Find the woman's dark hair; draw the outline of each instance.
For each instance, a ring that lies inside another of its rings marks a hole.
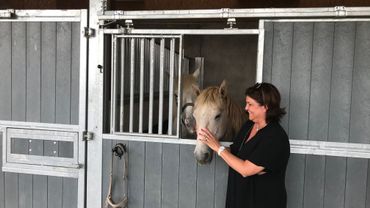
[[[267,106],[266,118],[266,122],[275,121],[279,122],[280,120],[286,113],[285,109],[280,107],[281,96],[277,88],[273,85],[269,83],[257,83],[254,85],[246,89],[245,95],[250,97],[258,102],[260,105]]]

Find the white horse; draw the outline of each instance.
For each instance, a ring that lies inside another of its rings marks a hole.
[[[209,87],[201,91],[199,89],[195,89],[196,93],[198,96],[195,102],[193,115],[196,121],[196,129],[206,128],[216,136],[214,137],[227,141],[231,141],[236,135],[247,118],[247,114],[242,107],[231,100],[227,93],[227,85],[225,80],[219,87]],[[201,164],[209,163],[212,159],[212,151],[208,146],[199,141],[197,142],[194,153],[196,160]]]
[[[193,109],[195,100],[197,96],[195,90],[194,92],[193,87],[199,88],[198,78],[200,73],[200,67],[191,74],[182,75],[181,78],[182,86],[181,103],[182,105],[180,109],[180,123],[181,136],[184,138],[195,138],[195,121],[193,115]],[[177,103],[173,106],[177,106],[178,89],[176,84],[174,90],[174,102]],[[172,108],[174,109],[173,114],[173,123],[176,124],[177,120],[177,114],[176,112],[177,108]],[[175,124],[175,128],[173,128],[173,133],[176,134],[177,129]]]

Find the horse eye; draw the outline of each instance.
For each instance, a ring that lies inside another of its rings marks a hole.
[[[219,114],[215,116],[215,120],[218,120],[221,116],[221,114]]]

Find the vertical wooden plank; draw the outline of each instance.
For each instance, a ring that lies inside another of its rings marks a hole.
[[[214,193],[215,203],[214,207],[217,208],[224,208],[225,206],[227,188],[228,172],[228,170],[229,166],[221,159],[217,156],[215,159],[216,166],[215,171],[215,189]]]
[[[5,189],[6,190],[4,195],[5,203],[5,208],[17,208],[19,207],[18,200],[18,174],[16,173],[5,173],[4,181],[5,181],[4,185]]]
[[[80,35],[81,37],[80,30],[80,23],[72,23],[72,31],[71,36],[72,34],[71,53],[71,85],[71,124],[78,124],[79,122],[79,87],[80,81],[79,83],[80,75]]]
[[[309,123],[308,140],[319,140],[323,141],[327,140],[329,117],[330,91],[330,82],[332,65],[333,49],[334,25],[333,23],[315,23],[314,28],[314,34],[312,58],[312,70],[310,96]],[[325,157],[319,156],[307,155],[306,159],[304,195],[304,207],[316,207],[318,208],[323,207],[324,187],[325,173]]]
[[[330,84],[332,67],[333,53],[334,27],[334,23],[315,23],[313,49],[312,56],[312,71],[310,95],[309,127],[308,138],[310,140],[326,141],[328,133],[330,97]]]
[[[178,182],[179,176],[179,166],[180,146],[175,144],[163,144],[163,149],[162,172],[162,203],[161,208],[178,208],[179,195],[178,190],[179,186]]]
[[[272,58],[273,62],[271,75],[272,77],[272,82],[279,90],[281,94],[281,106],[285,107],[289,109],[290,80],[291,76],[291,72],[292,44],[294,32],[293,31],[293,23],[274,23],[273,51]],[[282,120],[281,123],[284,128],[288,132],[289,124],[288,126],[289,110]]]
[[[71,36],[71,30],[70,23],[56,23],[55,30],[56,28],[55,41],[56,41],[54,49],[55,59],[55,89],[55,123],[70,124],[70,71],[71,64],[70,60],[71,44],[70,40]],[[59,177],[48,177],[48,207],[53,207],[62,208],[64,199],[63,198],[63,190],[69,190],[65,187],[63,187],[64,183],[63,179]],[[46,142],[45,145],[46,150],[44,151],[50,150],[51,155],[55,155],[56,156],[60,154],[63,155],[67,151],[65,146],[63,144],[59,146],[57,141],[52,143]]]
[[[367,186],[366,195],[366,208],[369,208],[370,206],[370,182],[369,177],[370,179],[370,173],[369,169],[370,165],[370,160],[367,160],[368,164],[367,179],[367,184],[366,188]]]
[[[23,35],[26,40],[25,48],[22,50],[26,51],[26,83],[26,90],[25,88],[26,96],[26,113],[25,117],[27,122],[28,121],[36,122],[40,121],[40,27],[39,23],[26,23],[26,30]],[[33,204],[33,176],[29,175],[19,174],[19,207],[29,207],[30,204]],[[29,143],[27,140],[23,140],[24,149],[23,154],[32,154],[32,144],[41,144],[37,140],[33,143],[31,139]]]
[[[351,141],[356,138],[362,142],[369,143],[369,134],[370,136],[368,125],[366,128],[365,125],[369,124],[370,116],[369,109],[370,101],[368,93],[360,93],[364,88],[369,86],[370,82],[369,56],[370,52],[369,48],[370,40],[367,34],[369,34],[370,30],[370,26],[369,22],[358,22],[357,25],[356,51],[355,64],[355,71],[353,87],[352,107],[351,111],[352,121],[355,121],[355,119],[359,119],[359,121],[354,123],[351,127]],[[366,207],[370,207],[370,182],[369,161],[367,161],[367,176],[366,203]]]
[[[346,160],[345,158],[335,157],[326,157],[325,174],[324,207],[327,208],[333,208],[344,207],[344,192],[346,184],[345,179],[346,181]]]
[[[62,208],[63,200],[63,183],[62,178],[58,177],[48,176],[47,191],[47,200],[48,206],[46,207],[61,208]]]
[[[113,192],[112,196],[114,201],[117,202],[122,200],[124,195],[126,192],[127,181],[125,181],[123,177],[124,175],[124,157],[128,155],[126,155],[122,157],[121,158],[120,160],[118,156],[114,156],[113,161],[114,166],[113,173]],[[113,141],[112,144],[111,148],[114,148],[115,145],[119,143],[126,144],[126,146],[128,142],[124,141],[118,141]]]
[[[0,77],[0,97],[3,99],[0,99],[0,120],[11,120],[11,106],[12,108],[11,99],[11,56],[10,58],[11,50],[11,23],[7,23],[1,22],[0,25],[0,62],[2,63],[0,67],[0,71],[2,75]],[[7,191],[5,191],[5,175],[0,169],[0,207],[5,207],[5,195]],[[1,146],[0,152],[2,152],[2,142],[3,136],[1,133],[1,142],[0,146]],[[2,156],[0,160],[2,163]]]
[[[12,48],[11,52],[12,68],[12,77],[11,75],[12,83],[12,120],[17,121],[25,121],[26,115],[26,71],[26,35],[25,37],[26,31],[26,24],[18,22],[16,23],[12,23]]]
[[[351,93],[353,59],[354,55],[355,25],[354,23],[347,23],[342,22],[338,23],[335,23],[333,61],[332,74],[331,76],[330,105],[328,133],[328,141],[341,142],[347,142],[349,138],[349,130]],[[324,206],[329,208],[344,207],[345,186],[346,182],[346,158],[340,158],[328,157],[326,161],[325,176],[325,191]]]
[[[370,143],[370,127],[370,93],[366,93],[370,88],[370,36],[369,38],[370,30],[370,22],[357,22],[356,40],[353,75],[352,90],[351,110],[350,135],[350,142],[361,143]]]
[[[78,180],[74,178],[63,178],[63,196],[62,207],[65,208],[77,208],[77,204],[78,188]]]
[[[27,120],[38,122],[41,122],[41,101],[42,81],[41,60],[44,60],[41,53],[42,48],[42,44],[46,44],[46,41],[41,44],[42,32],[42,28],[41,23],[29,23],[28,32],[29,36],[27,49],[27,67],[28,71],[30,72],[28,77],[29,81],[27,82],[33,90],[30,90],[28,98],[30,100],[27,104]],[[42,176],[32,175],[32,207],[45,208],[47,207],[47,176]],[[30,154],[35,155],[44,155],[43,141],[33,140],[29,145],[30,150],[31,148]],[[33,92],[37,99],[31,97]],[[38,113],[36,113],[28,111],[34,111]]]
[[[369,93],[363,93],[368,90],[370,86],[370,39],[369,34],[370,30],[370,26],[369,22],[357,22],[355,34],[356,34],[355,41],[354,62],[351,99],[351,110],[349,128],[350,136],[349,141],[356,143],[369,143],[369,138],[370,132],[369,128],[370,122],[370,97]],[[367,179],[368,161],[364,159],[360,159],[348,158],[347,163],[347,179],[345,203],[345,207],[354,207],[363,208],[365,207],[366,199],[367,182],[363,182],[366,177]]]
[[[271,82],[272,80],[272,72],[273,60],[273,56],[274,30],[274,23],[270,22],[265,22],[264,25],[265,36],[263,37],[265,38],[264,42],[264,46],[263,65],[263,81],[266,82]]]
[[[146,170],[145,165],[146,163],[145,158],[146,150],[146,146],[144,142],[129,142],[129,179],[129,185],[128,183],[129,191],[129,202],[128,206],[134,208],[144,208],[144,203],[145,197],[144,199],[145,189],[145,178]]]
[[[28,208],[32,202],[33,187],[32,186],[32,175],[26,174],[19,174],[19,182],[18,180],[19,186],[18,185],[19,192],[19,199],[18,197],[19,203],[19,208]]]
[[[26,65],[26,38],[27,34],[26,29],[26,23],[12,23],[12,48],[11,52],[12,68],[12,77],[11,75],[12,83],[12,120],[19,121],[26,121],[26,82],[27,78]],[[13,174],[5,174],[9,176],[7,180],[11,181],[13,184],[7,183],[5,185],[6,193],[10,192],[10,203],[6,205],[13,207],[24,207],[25,203],[27,203],[29,198],[28,191],[30,189],[23,190],[19,188],[25,188],[25,180],[27,180],[25,175]],[[28,140],[17,140],[12,143],[14,152],[22,154],[28,154]],[[6,202],[9,200],[9,195],[5,196]],[[13,188],[9,187],[13,185]]]
[[[366,198],[366,192],[367,164],[367,160],[365,159],[353,158],[348,158],[347,161],[346,187],[345,192],[345,208],[365,208]]]
[[[11,89],[12,85],[11,80],[12,73],[11,52],[11,23],[1,22],[0,25],[0,59],[1,63],[0,70],[1,74],[0,79],[0,97],[2,98],[0,101],[0,120],[11,120],[11,112],[12,103],[11,105],[12,98]]]
[[[313,33],[313,23],[294,23],[294,30],[292,50],[291,82],[289,100],[289,125],[288,132],[290,139],[307,139],[308,133],[308,122],[309,100],[309,90],[311,75],[311,65]],[[290,183],[289,185],[295,187],[294,193],[288,193],[295,195],[289,199],[289,207],[301,207],[304,199],[305,173],[305,162],[306,160],[304,155],[298,155],[294,157],[297,163],[293,162],[294,166],[290,166],[293,174],[291,180],[295,182],[296,186]],[[298,184],[297,181],[301,181]]]
[[[32,204],[34,208],[47,208],[47,199],[48,201],[47,192],[47,176],[40,176],[34,175],[33,178],[33,202]]]
[[[40,27],[41,33],[40,38],[41,58],[40,68],[41,80],[41,88],[40,92],[41,96],[40,100],[40,122],[51,123],[55,123],[55,50],[56,34],[55,23],[41,23]],[[44,208],[48,207],[48,176],[38,176],[34,175],[33,178],[33,207],[37,207]],[[52,142],[41,142],[33,141],[32,146],[32,154],[37,155],[54,155],[52,152],[56,150]],[[44,151],[48,149],[50,151]]]
[[[305,157],[304,155],[296,154],[291,154],[290,156],[288,165],[286,173],[286,186],[288,198],[288,208],[299,208],[303,207],[303,198],[304,192],[303,194],[304,184],[304,171]]]
[[[323,207],[324,187],[325,161],[325,157],[323,156],[311,155],[306,155],[305,177],[304,186],[304,202],[303,207],[304,207],[311,208],[309,207],[321,208]]]
[[[335,24],[334,50],[333,65],[331,88],[330,118],[329,129],[329,141],[343,142],[347,142],[349,137],[349,133],[350,109],[351,97],[352,75],[354,51],[355,29],[355,24],[350,22],[349,23],[341,22]]]
[[[41,62],[41,122],[50,123],[55,123],[56,121],[55,100],[56,92],[56,83],[55,85],[56,77],[56,35],[56,23],[52,22],[48,23],[41,23],[41,57],[42,61]],[[52,156],[56,154],[58,150],[58,146],[51,142],[45,141],[43,147],[43,155]],[[43,191],[47,192],[47,189],[41,191]]]
[[[197,178],[197,168],[196,161],[193,155],[194,147],[193,145],[180,145],[180,156],[179,179],[179,208],[192,208],[196,207],[196,198]]]
[[[291,139],[307,139],[308,135],[308,119],[310,96],[310,89],[311,73],[312,55],[313,33],[313,23],[294,23],[293,53],[292,60],[291,85],[290,94],[289,119],[289,135]]]
[[[56,64],[56,123],[69,124],[70,122],[71,114],[71,51],[71,23],[61,22],[57,24],[57,28],[56,51],[57,55]]]
[[[41,92],[41,122],[51,123],[55,123],[55,74],[56,52],[56,23],[42,23],[42,27],[41,42],[42,42],[41,49],[42,62],[41,63],[41,87],[42,85]]]
[[[214,153],[212,163],[205,165],[199,165],[198,163],[197,174],[197,189],[196,187],[197,194],[196,207],[199,208],[207,208],[214,207],[214,194],[215,166],[215,155]]]
[[[0,208],[4,208],[5,206],[5,199],[4,197],[5,193],[4,186],[5,188],[5,183],[4,181],[5,175],[1,169],[0,172]],[[2,143],[3,135],[0,131],[0,153],[2,156]],[[3,160],[2,162],[2,157],[0,157],[0,163],[2,164]]]
[[[162,143],[146,143],[145,166],[145,183],[144,206],[146,208],[161,208],[161,188],[162,180],[161,182],[162,168]]]
[[[40,71],[41,65],[40,60],[41,62],[41,55],[40,48],[41,50],[40,35],[40,23],[27,23],[27,59],[26,57],[27,63],[27,85],[26,89],[27,95],[27,109],[26,120],[33,122],[40,122],[41,108],[40,110],[41,104],[41,91],[40,87],[41,83]]]
[[[56,44],[57,46],[56,51],[57,55],[56,64],[56,123],[71,124],[71,91],[72,83],[71,79],[72,73],[71,74],[72,62],[72,24],[68,22],[64,22],[60,23],[57,23],[57,33]],[[77,207],[77,180],[73,179],[65,178],[57,178],[54,183],[61,184],[62,203],[62,207]],[[73,152],[73,144],[70,142],[58,142],[58,153],[59,157],[73,157],[73,154],[78,154]]]
[[[102,207],[106,206],[105,205],[105,200],[107,196],[108,192],[109,184],[110,170],[111,166],[112,154],[112,140],[103,140],[103,144],[102,151],[103,155],[102,156],[102,171],[103,169],[102,176]]]
[[[33,122],[41,122],[41,23],[28,23],[27,26],[27,81],[27,111],[26,120]],[[37,140],[32,140],[29,144],[29,154],[36,155],[34,154],[40,155],[44,153],[41,151],[43,147],[43,141]]]

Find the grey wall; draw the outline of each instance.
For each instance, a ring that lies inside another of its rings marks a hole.
[[[37,22],[23,23],[16,23],[0,22],[0,120],[69,124],[78,124],[79,56],[80,23],[41,23]],[[5,173],[0,171],[0,207],[9,208],[28,207],[41,208],[45,207],[56,208],[69,208],[77,206],[77,179],[44,176],[12,173]],[[30,154],[29,149],[32,149],[32,154],[59,155],[69,155],[71,150],[62,144],[38,141],[26,142],[19,141],[14,143],[15,151]]]
[[[282,122],[291,139],[357,143],[370,143],[370,35],[370,22],[304,23],[281,23],[266,23],[266,29],[263,80],[275,84],[279,89],[282,95],[282,103],[287,109],[287,113]],[[293,208],[308,207],[318,207],[333,208],[346,207],[361,208],[370,207],[370,181],[368,175],[369,159],[361,159],[292,154],[289,163],[286,181],[288,190],[289,207]]]

